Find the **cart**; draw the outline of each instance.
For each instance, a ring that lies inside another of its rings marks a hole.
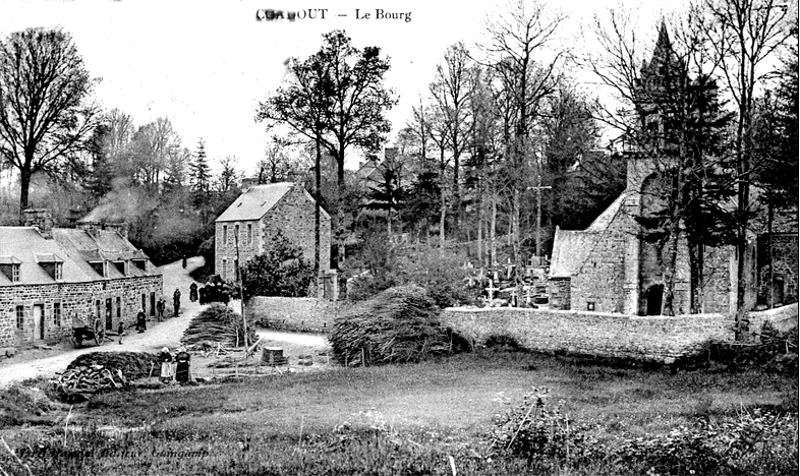
[[[87,326],[85,322],[82,319],[73,317],[73,323],[71,341],[75,347],[80,347],[84,340],[94,340],[98,346],[103,344],[106,335],[106,331],[100,319],[98,318],[93,319],[92,326]]]

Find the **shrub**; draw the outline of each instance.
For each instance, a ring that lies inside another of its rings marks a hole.
[[[492,447],[499,453],[509,454],[526,459],[530,464],[543,468],[557,467],[561,465],[574,466],[585,463],[595,458],[599,447],[597,441],[590,437],[586,427],[573,422],[562,410],[562,401],[554,407],[547,405],[549,389],[535,387],[523,396],[522,404],[511,408],[504,413],[495,416],[495,427],[492,433]]]
[[[229,346],[244,345],[243,321],[241,315],[224,305],[216,303],[211,305],[191,320],[181,340],[183,344],[189,345],[204,342],[219,342]],[[255,332],[255,321],[248,319],[248,343],[254,343],[257,339]]]
[[[348,365],[371,365],[391,363],[418,362],[431,355],[449,352],[450,348],[445,330],[440,325],[438,320],[439,309],[421,286],[409,285],[389,289],[360,305],[334,320],[331,333],[328,338],[331,343],[333,354],[340,363]]]
[[[349,281],[347,298],[356,301],[367,299],[390,287],[413,283],[426,289],[429,295],[440,308],[467,302],[469,298],[465,282],[466,272],[462,267],[466,257],[447,249],[443,250],[426,245],[393,245],[385,234],[374,234],[367,237],[358,255],[351,260],[346,269],[360,269],[368,272],[354,277]]]
[[[308,295],[309,288],[314,281],[314,272],[313,265],[304,259],[301,249],[293,244],[278,230],[273,236],[271,241],[262,254],[250,259],[245,265],[242,271],[242,285],[245,300],[255,296],[303,297]]]

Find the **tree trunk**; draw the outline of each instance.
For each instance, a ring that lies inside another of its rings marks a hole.
[[[343,204],[346,191],[344,168],[344,147],[340,146],[337,159],[337,190],[338,194],[337,205],[337,220],[336,229],[337,251],[337,270],[344,270],[345,254],[345,248],[344,209]]]
[[[321,154],[320,133],[317,131],[315,143],[316,150],[315,167],[315,226],[314,230],[315,238],[314,272],[316,277],[318,296],[321,290],[320,269],[321,241],[321,184]],[[274,179],[274,171],[273,176]]]
[[[445,174],[446,170],[444,157],[445,151],[443,143],[440,147],[440,210],[439,229],[440,249],[443,250],[445,246],[445,235],[446,213],[446,183]]]
[[[521,247],[520,219],[520,190],[514,190],[512,207],[513,211],[512,216],[512,224],[513,246],[515,272],[514,279],[516,286],[516,306],[520,306],[522,300],[523,282],[522,278],[524,265],[522,258]]]
[[[664,271],[665,284],[663,294],[663,301],[662,314],[668,316],[675,316],[675,311],[674,301],[675,299],[675,279],[677,272],[677,257],[680,238],[680,231],[676,220],[671,227],[667,245],[667,262]]]
[[[476,200],[477,212],[477,225],[478,223],[476,244],[477,250],[477,261],[481,277],[483,274],[483,227],[484,223],[483,196],[482,191],[483,187],[481,178],[479,176],[477,186],[477,196]]]
[[[493,187],[491,198],[492,201],[491,206],[492,207],[491,214],[491,221],[489,233],[490,233],[490,258],[489,267],[492,272],[494,272],[496,267],[497,259],[496,227],[497,221],[497,205],[495,192]]]
[[[31,182],[32,174],[29,169],[20,169],[20,203],[19,216],[20,224],[22,224],[24,215],[24,210],[28,208],[29,204],[29,191]]]

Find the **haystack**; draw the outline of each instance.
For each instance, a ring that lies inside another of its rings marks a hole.
[[[190,345],[214,342],[228,347],[243,346],[244,342],[243,322],[240,314],[221,304],[213,304],[192,319],[181,340],[184,345]],[[257,339],[254,328],[256,324],[249,318],[248,323],[248,343],[253,344]]]

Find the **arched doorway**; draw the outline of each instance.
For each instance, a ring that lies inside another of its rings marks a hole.
[[[660,315],[662,310],[663,288],[663,284],[657,284],[649,287],[645,294],[647,304],[646,307],[646,315]]]

